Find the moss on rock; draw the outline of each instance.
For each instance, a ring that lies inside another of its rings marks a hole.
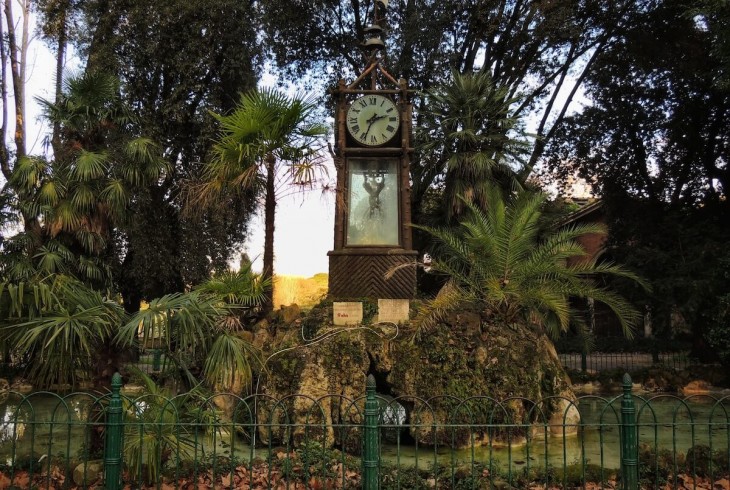
[[[371,373],[376,376],[379,392],[395,397],[406,409],[410,423],[445,425],[456,422],[477,425],[501,423],[523,424],[507,434],[483,433],[476,435],[481,440],[512,442],[526,435],[531,423],[549,421],[557,411],[570,410],[573,396],[568,379],[549,339],[523,325],[502,325],[482,319],[477,311],[463,311],[453,315],[415,341],[407,325],[402,326],[398,337],[393,340],[391,327],[372,325],[367,328],[335,328],[331,323],[332,313],[331,302],[323,302],[303,319],[305,330],[318,331],[319,341],[308,345],[292,332],[285,338],[294,348],[273,356],[263,386],[264,393],[276,398],[296,395],[316,404],[324,425],[360,422],[361,403],[355,401],[364,395],[366,375]],[[470,434],[439,429],[433,432],[421,426],[410,434],[422,443],[431,444],[447,442],[462,445],[468,442]],[[307,409],[291,407],[291,416],[298,420],[307,416]],[[271,345],[271,353],[282,348],[280,343]],[[331,444],[335,437],[330,429],[327,438]]]

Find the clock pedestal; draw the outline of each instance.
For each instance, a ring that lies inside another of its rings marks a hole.
[[[363,297],[387,299],[411,299],[415,296],[416,282],[416,273],[415,264],[417,257],[417,252],[412,250],[402,250],[392,249],[387,251],[366,248],[356,249],[348,248],[329,252],[329,294],[334,298],[358,298]]]

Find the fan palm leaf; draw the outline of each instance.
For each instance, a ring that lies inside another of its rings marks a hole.
[[[136,313],[126,324],[121,327],[116,335],[115,339],[120,345],[127,346],[134,345],[139,337],[144,343],[160,339],[164,340],[169,350],[177,349],[182,350],[197,348],[207,350],[211,342],[211,333],[214,329],[219,318],[227,313],[227,307],[221,304],[219,299],[202,295],[196,292],[170,294],[150,301],[147,308]]]
[[[7,304],[9,314],[0,318],[0,331],[3,337],[20,356],[28,356],[34,361],[29,365],[28,377],[38,386],[47,387],[53,384],[75,385],[78,381],[79,372],[89,372],[99,345],[111,335],[124,318],[123,309],[115,302],[109,300],[77,280],[70,277],[56,274],[47,278],[23,282],[0,284],[0,304]]]
[[[252,273],[249,267],[236,271],[226,271],[216,274],[210,279],[204,283],[196,287],[196,290],[204,294],[215,296],[226,302],[227,304],[245,307],[254,307],[262,304],[265,299],[265,293],[266,289],[271,287],[271,281],[263,278],[256,274]]]
[[[263,365],[256,349],[249,342],[229,331],[224,331],[219,334],[213,342],[204,362],[203,375],[210,386],[228,391],[235,387],[237,383],[241,383],[244,389],[249,389],[253,377],[251,361],[255,361],[259,365]]]
[[[71,178],[81,182],[86,182],[100,178],[107,174],[108,153],[104,151],[89,151],[82,149],[76,159],[71,169]]]
[[[114,341],[123,346],[131,346],[137,342],[162,344],[172,357],[179,359],[196,355],[203,359],[203,376],[210,385],[227,391],[240,383],[244,388],[250,386],[252,375],[251,362],[261,365],[256,347],[237,335],[233,328],[227,328],[228,321],[243,309],[253,308],[262,304],[267,283],[247,268],[237,272],[229,272],[217,275],[191,292],[167,295],[151,301],[146,309],[141,310],[119,329]]]

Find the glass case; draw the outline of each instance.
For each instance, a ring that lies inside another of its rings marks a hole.
[[[349,193],[348,200],[346,246],[399,246],[398,171],[398,158],[350,158],[348,169],[348,183]]]

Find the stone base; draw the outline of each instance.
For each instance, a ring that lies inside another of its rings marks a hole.
[[[392,299],[413,299],[416,292],[416,266],[417,252],[412,250],[396,249],[358,248],[356,249],[345,249],[328,252],[329,260],[329,296],[336,299],[341,298],[357,298],[362,297]]]

